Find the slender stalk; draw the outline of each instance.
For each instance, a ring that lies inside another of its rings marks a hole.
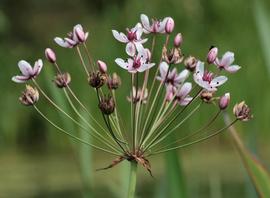
[[[47,121],[53,126],[61,132],[67,135],[77,141],[81,143],[85,144],[94,148],[98,150],[100,150],[104,152],[118,156],[120,154],[103,148],[87,142],[73,135],[60,127],[54,123],[49,119],[34,105],[35,110]]]
[[[88,66],[86,66],[84,61],[79,47],[77,45],[76,50],[77,48],[77,52],[79,56],[81,63],[82,64],[85,71],[88,77],[89,77],[89,73],[87,67]]]
[[[128,193],[127,198],[134,198],[135,196],[136,187],[137,175],[137,162],[135,161],[131,161],[130,164],[130,171],[129,182]]]

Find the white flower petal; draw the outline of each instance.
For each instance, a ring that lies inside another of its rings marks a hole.
[[[127,37],[125,37],[127,36],[122,33],[117,32],[119,31],[113,30],[112,30],[113,35],[115,39],[123,43],[127,43],[128,41]]]
[[[161,62],[160,66],[159,67],[161,78],[164,80],[167,74],[169,67],[169,65],[165,62]]]
[[[36,60],[33,70],[33,75],[35,75],[35,76],[39,74],[43,66],[43,63],[41,59],[40,58],[37,62]]]
[[[185,106],[189,104],[193,98],[191,97],[188,97],[184,98],[178,102],[181,106]]]
[[[225,83],[228,79],[226,76],[219,76],[215,78],[211,81],[210,85],[214,87],[217,87]]]
[[[128,70],[129,68],[129,64],[122,59],[120,58],[116,58],[118,59],[115,59],[116,64],[117,64],[124,69]]]
[[[157,28],[157,32],[161,33],[165,33],[165,28],[167,21],[169,18],[170,17],[167,17],[165,18],[160,22],[158,27]]]
[[[190,72],[186,69],[183,70],[183,71],[179,73],[177,77],[176,76],[175,80],[177,83],[181,83],[185,81],[188,77]]]
[[[223,68],[230,73],[234,73],[238,71],[241,67],[237,65],[233,65]]]
[[[31,76],[33,74],[33,70],[31,66],[27,61],[23,60],[22,60],[18,62],[18,66],[21,72],[24,76]]]
[[[136,53],[136,47],[134,43],[133,42],[129,42],[128,44],[127,42],[126,48],[126,52],[129,56],[133,57]]]
[[[184,86],[182,86],[177,94],[178,98],[179,97],[185,98],[190,92],[192,88],[192,84],[189,82],[187,82],[182,85]]]
[[[149,19],[145,14],[141,14],[141,16],[140,16],[142,24],[145,30],[149,33],[151,28],[150,27]]]
[[[220,65],[224,67],[231,65],[234,61],[234,53],[229,51],[225,53],[222,58],[220,62]]]
[[[23,76],[22,76],[16,75],[18,76],[14,76],[12,77],[12,81],[16,82],[17,83],[25,83],[28,79],[29,81],[29,77]]]
[[[155,65],[155,63],[151,63],[149,64],[144,64],[140,66],[137,70],[138,72],[142,72],[151,68]]]
[[[70,48],[71,47],[69,43],[68,43],[63,39],[59,37],[55,37],[57,38],[54,38],[54,41],[60,46],[66,48]]]

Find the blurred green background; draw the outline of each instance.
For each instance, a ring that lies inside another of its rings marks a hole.
[[[184,37],[183,52],[204,59],[210,45],[218,46],[221,54],[228,50],[235,52],[236,63],[243,67],[237,74],[230,76],[230,80],[221,90],[231,90],[232,103],[245,99],[252,109],[255,118],[249,123],[237,124],[237,128],[245,143],[263,162],[266,167],[270,167],[269,145],[270,115],[270,46],[270,1],[234,0],[225,1],[209,0],[150,0],[146,1],[138,0],[95,0],[91,1],[83,0],[0,0],[0,83],[1,87],[0,120],[0,197],[122,197],[127,184],[127,167],[125,163],[105,172],[96,172],[95,169],[106,166],[114,158],[103,153],[93,152],[89,148],[70,141],[67,137],[59,134],[32,109],[19,105],[18,98],[24,87],[11,82],[11,77],[18,72],[17,62],[22,59],[32,62],[41,57],[44,61],[44,48],[49,47],[56,49],[59,65],[72,74],[72,86],[88,106],[96,105],[92,92],[88,93],[89,88],[85,84],[84,74],[74,50],[62,49],[53,42],[54,36],[64,36],[76,23],[80,23],[91,33],[87,43],[95,59],[103,59],[108,65],[110,71],[119,71],[123,84],[118,94],[124,99],[120,103],[120,109],[124,110],[127,104],[125,100],[129,88],[127,75],[114,64],[114,58],[124,56],[124,46],[115,41],[111,33],[111,28],[124,31],[126,27],[131,27],[139,21],[140,14],[144,13],[151,17],[161,18],[165,16],[172,16],[176,24],[175,32],[181,32]],[[161,155],[150,159],[155,179],[152,178],[140,167],[138,182],[137,197],[182,197],[171,190],[172,185],[184,197],[236,197],[257,197],[238,155],[233,146],[230,136],[226,133],[205,142],[167,155]],[[51,65],[45,61],[45,66],[39,81],[53,96],[57,96],[52,84],[53,74]],[[42,100],[40,107],[52,117],[71,129],[72,125],[64,120]],[[174,185],[172,174],[181,180],[182,186]],[[199,123],[207,113],[201,115],[189,125]],[[60,95],[58,101],[64,105]]]

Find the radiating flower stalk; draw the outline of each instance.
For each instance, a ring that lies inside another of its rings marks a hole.
[[[18,64],[21,74],[13,77],[12,80],[17,83],[26,83],[26,88],[19,100],[26,106],[31,106],[46,120],[61,132],[82,143],[102,151],[117,156],[115,160],[106,167],[97,170],[102,170],[111,168],[125,160],[131,163],[130,183],[128,197],[134,197],[136,182],[136,176],[137,164],[141,165],[152,175],[149,157],[158,154],[192,145],[201,142],[219,134],[238,121],[248,121],[252,116],[249,108],[244,102],[234,105],[233,112],[236,118],[229,124],[215,130],[215,123],[221,113],[227,110],[230,100],[230,92],[222,94],[218,89],[229,79],[223,73],[236,73],[241,67],[234,64],[234,53],[228,51],[219,59],[218,47],[211,47],[206,56],[205,62],[191,55],[185,57],[182,52],[183,38],[182,33],[177,33],[172,38],[175,24],[171,16],[160,20],[153,19],[151,23],[146,15],[141,14],[141,22],[136,24],[134,28],[127,28],[125,34],[112,29],[112,34],[116,40],[125,45],[126,57],[115,59],[115,65],[108,66],[103,60],[95,60],[86,45],[88,34],[81,25],[76,25],[66,38],[55,37],[55,43],[64,48],[69,48],[76,51],[79,60],[85,73],[89,88],[95,92],[96,100],[90,103],[98,106],[100,112],[93,113],[79,98],[71,86],[71,75],[63,70],[62,66],[58,65],[55,51],[49,48],[45,49],[45,57],[55,68],[54,82],[56,87],[63,91],[68,102],[77,116],[73,116],[63,110],[42,88],[36,80],[43,66],[42,59],[37,60],[33,67],[27,62],[21,59]],[[79,135],[64,129],[42,112],[37,103],[40,98],[48,101],[50,106],[60,112],[68,119],[91,136],[94,141],[90,143],[80,139]],[[196,130],[188,132],[182,126],[187,120],[191,120],[196,113],[200,113],[203,105],[216,108],[216,113],[209,117],[208,121]],[[117,105],[118,95],[116,95],[117,89],[123,84],[130,87],[130,92],[125,96],[130,107],[130,119],[127,118],[129,108],[124,112],[120,112]],[[121,82],[119,74],[110,74],[111,67],[119,66],[127,71],[125,75],[130,75],[130,82]],[[164,39],[163,49],[156,49],[156,42],[157,38]],[[173,134],[180,138],[170,143],[165,140]],[[90,118],[85,118],[80,114],[79,108],[83,109]],[[154,57],[155,52],[159,53],[160,57]],[[83,120],[84,126],[77,120]]]

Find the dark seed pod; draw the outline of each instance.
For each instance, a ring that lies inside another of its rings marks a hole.
[[[237,119],[242,121],[246,121],[250,120],[253,116],[251,113],[251,111],[249,107],[245,104],[245,101],[244,101],[240,102],[241,103],[235,105],[233,109],[233,112]]]
[[[109,89],[117,89],[121,84],[121,80],[119,76],[115,73],[113,73],[112,77],[109,77],[107,83]]]
[[[92,86],[94,88],[99,88],[103,86],[107,79],[106,75],[99,72],[93,72],[91,73],[90,74],[88,80],[90,86]]]
[[[31,85],[26,85],[26,88],[24,92],[22,92],[22,96],[19,99],[22,104],[28,106],[34,105],[39,99],[39,93],[37,89],[30,86]]]
[[[206,91],[208,90],[203,90],[200,95],[201,98],[204,102],[209,103],[213,100],[214,92]]]
[[[197,59],[195,57],[191,56],[188,57],[184,60],[184,64],[186,68],[187,69],[192,72],[195,70],[197,63]]]
[[[56,74],[58,75],[56,76],[54,81],[56,85],[58,88],[62,88],[67,87],[67,85],[71,82],[71,78],[69,73],[65,72],[67,73],[60,74]]]
[[[111,96],[105,97],[105,96],[101,98],[99,105],[100,110],[104,113],[104,114],[109,115],[114,112],[115,107],[115,103],[112,97]]]

